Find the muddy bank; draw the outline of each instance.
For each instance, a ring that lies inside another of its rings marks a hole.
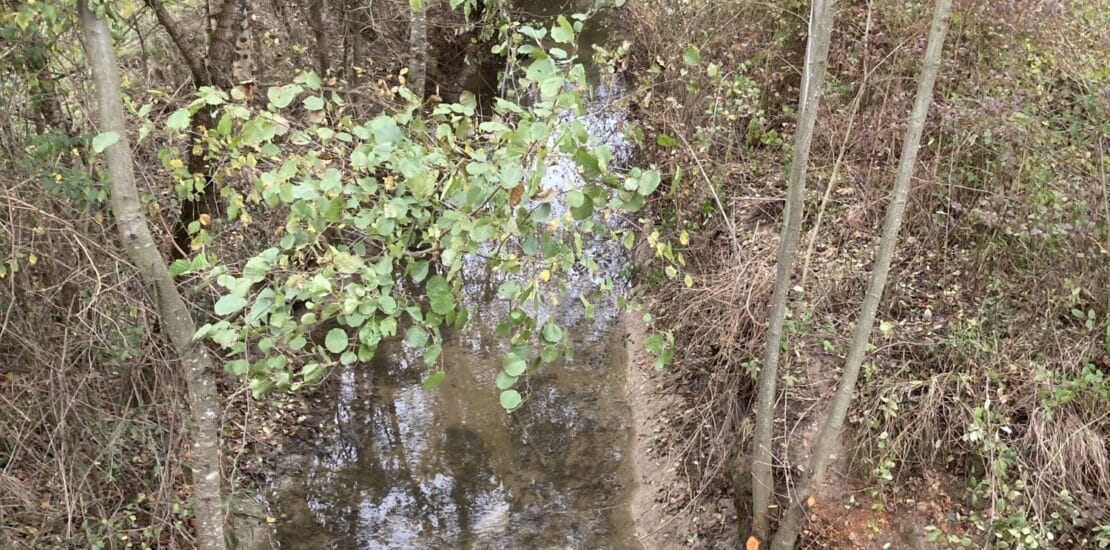
[[[694,548],[739,548],[739,540],[736,528],[736,513],[731,501],[726,498],[696,498],[699,489],[691,486],[681,454],[683,436],[671,419],[682,412],[682,402],[675,392],[664,385],[665,378],[652,367],[653,360],[643,349],[648,330],[638,313],[629,312],[623,316],[619,330],[624,334],[625,397],[631,412],[632,429],[629,467],[635,483],[628,504],[637,540],[645,549]]]

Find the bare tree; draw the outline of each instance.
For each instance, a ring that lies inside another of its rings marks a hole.
[[[422,100],[424,96],[428,57],[428,49],[426,15],[426,3],[430,0],[410,0],[410,57],[408,79],[409,88]]]
[[[811,498],[824,481],[825,474],[841,430],[864,357],[879,303],[886,284],[906,206],[913,172],[928,111],[933,98],[933,89],[940,64],[944,39],[948,28],[951,0],[937,0],[913,109],[903,143],[890,203],[888,207],[875,264],[839,385],[832,401],[830,410],[818,436],[810,461],[807,478],[799,486],[772,543],[772,548],[786,550],[793,548],[807,507]]]
[[[95,85],[101,134],[115,136],[118,140],[103,151],[108,171],[108,185],[112,210],[122,243],[146,284],[157,307],[162,328],[180,355],[182,377],[186,382],[190,399],[192,450],[191,468],[193,477],[197,546],[205,550],[221,550],[225,547],[218,425],[219,401],[212,372],[212,361],[203,344],[192,339],[197,330],[187,307],[168,272],[150,231],[138,193],[124,119],[118,67],[108,26],[90,10],[87,0],[81,0],[78,7],[90,71]]]
[[[786,199],[785,218],[777,256],[776,278],[765,345],[764,359],[758,380],[751,465],[752,477],[752,535],[761,541],[766,540],[770,530],[770,511],[773,504],[774,484],[772,471],[774,406],[777,394],[776,388],[783,327],[793,265],[800,235],[805,182],[811,144],[823,85],[834,18],[836,0],[813,0],[809,20],[805,64],[802,77],[798,127],[796,131]]]

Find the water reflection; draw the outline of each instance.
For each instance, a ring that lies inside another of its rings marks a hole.
[[[306,462],[303,478],[285,485],[276,498],[280,514],[278,540],[287,548],[635,548],[629,513],[623,503],[631,481],[622,468],[622,454],[630,443],[626,424],[629,414],[623,400],[621,365],[615,363],[622,343],[611,329],[616,313],[611,301],[597,300],[593,290],[604,280],[623,286],[619,273],[625,260],[623,247],[606,235],[598,235],[583,248],[601,267],[595,274],[580,267],[561,282],[567,287],[557,306],[529,312],[541,322],[551,317],[565,327],[574,349],[574,359],[562,359],[525,378],[522,389],[528,400],[510,416],[498,405],[494,379],[508,346],[493,330],[508,314],[506,303],[492,297],[501,281],[479,257],[468,258],[463,272],[467,282],[461,306],[469,311],[471,322],[466,331],[446,331],[442,356],[447,378],[436,390],[423,390],[420,381],[426,371],[419,356],[397,341],[383,342],[373,362],[342,369],[334,395],[335,412],[330,435]],[[596,92],[589,116],[567,118],[568,123],[581,122],[598,143],[611,151],[614,165],[626,162],[631,148],[620,133],[622,114],[605,107],[617,91],[602,87]],[[582,184],[572,162],[555,158],[547,168],[544,186],[564,192]],[[559,2],[519,2],[525,9],[536,10]],[[594,302],[594,317],[585,317],[580,297]],[[531,11],[539,16],[557,12]]]
[[[279,538],[287,548],[413,548],[560,547],[617,548],[631,545],[627,512],[620,506],[627,481],[619,474],[623,449],[628,444],[619,395],[619,371],[610,361],[613,342],[571,333],[580,342],[575,361],[553,364],[529,379],[525,406],[510,416],[500,410],[492,382],[500,354],[490,346],[498,339],[482,326],[451,336],[444,349],[448,379],[434,391],[424,390],[407,362],[417,360],[399,343],[387,343],[374,363],[344,370],[338,388],[333,440],[312,458],[300,491],[289,491],[280,501],[286,513],[302,504],[307,513],[282,518]]]

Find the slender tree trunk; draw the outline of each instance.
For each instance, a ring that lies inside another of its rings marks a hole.
[[[199,60],[182,35],[177,24],[167,10],[161,0],[146,0],[146,4],[151,8],[160,24],[167,33],[189,68],[195,86],[200,87],[208,84],[210,80],[207,69]]]
[[[321,77],[325,76],[330,66],[330,61],[328,51],[327,31],[324,20],[324,0],[310,0],[308,5],[309,21],[313,31],[315,42],[316,69]]]
[[[103,151],[108,169],[111,206],[122,243],[149,288],[157,307],[162,328],[180,355],[182,376],[188,388],[191,417],[192,454],[191,463],[198,548],[206,550],[222,550],[225,544],[218,429],[219,400],[212,374],[212,362],[203,344],[193,340],[196,329],[187,307],[178,291],[156,246],[144,215],[135,180],[129,142],[125,126],[117,64],[107,25],[90,10],[86,0],[80,0],[78,7],[90,69],[95,85],[99,116],[99,131],[116,133],[120,140]]]
[[[426,3],[430,0],[410,0],[411,11],[410,16],[410,56],[409,69],[407,81],[410,89],[422,100],[424,96],[428,56],[428,50],[426,16]]]
[[[913,172],[928,111],[933,98],[933,88],[940,65],[943,44],[948,27],[951,0],[937,0],[913,109],[905,135],[891,200],[888,207],[875,264],[840,382],[832,401],[831,408],[818,436],[810,461],[807,478],[800,485],[773,540],[772,547],[777,550],[788,550],[793,548],[809,502],[823,482],[828,465],[838,440],[864,357],[878,307],[887,280],[907,202]]]
[[[190,67],[195,87],[212,86],[228,90],[233,83],[233,69],[236,58],[236,29],[239,29],[245,0],[225,0],[219,13],[209,13],[209,37],[207,53],[202,64],[184,40],[174,21],[159,0],[147,0],[165,30],[175,44]],[[189,146],[187,166],[192,177],[203,179],[199,192],[186,198],[182,205],[180,215],[174,230],[175,253],[177,257],[187,256],[191,250],[191,236],[187,228],[204,214],[213,214],[219,211],[218,194],[209,160],[203,147]],[[211,128],[214,124],[212,106],[205,106],[193,115],[193,127]],[[199,135],[191,132],[193,142]]]
[[[760,541],[766,541],[770,527],[770,511],[773,504],[774,486],[772,467],[773,455],[773,427],[778,367],[787,299],[790,289],[791,275],[800,234],[805,183],[810,148],[822,90],[834,18],[836,0],[812,0],[805,64],[802,80],[798,127],[795,135],[793,156],[790,170],[785,212],[785,219],[777,255],[776,276],[765,346],[764,360],[758,380],[752,453],[752,534]]]

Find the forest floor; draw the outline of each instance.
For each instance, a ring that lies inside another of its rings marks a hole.
[[[935,547],[983,545],[1082,547],[1103,543],[1110,476],[1106,418],[1110,364],[1110,310],[1104,154],[1105,63],[1088,54],[1105,37],[1088,29],[1107,15],[1084,2],[1048,13],[1042,4],[958,2],[900,246],[831,480],[820,490],[803,540],[809,548]],[[683,244],[684,268],[677,278],[647,267],[638,273],[653,318],[643,330],[675,334],[675,361],[657,373],[644,358],[629,361],[629,399],[636,417],[640,493],[634,503],[646,548],[736,546],[734,524],[714,520],[734,514],[729,478],[750,440],[750,404],[762,349],[805,44],[804,4],[689,2],[629,3],[619,21],[630,51],[622,69],[633,85],[626,104],[642,130],[641,162],[660,166],[669,195],[653,202],[646,230]],[[902,3],[875,1],[841,7],[811,159],[803,232],[784,344],[775,430],[776,488],[781,500],[802,470],[813,433],[837,381],[868,277],[924,45],[928,9],[909,12]]]

